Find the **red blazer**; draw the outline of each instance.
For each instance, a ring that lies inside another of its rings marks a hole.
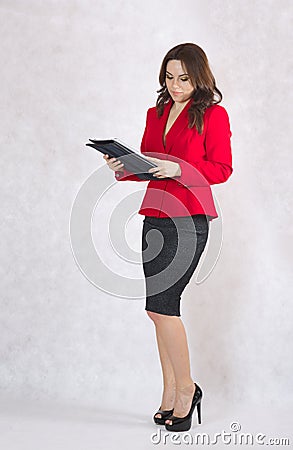
[[[142,180],[130,172],[115,172],[116,181],[148,181],[148,186],[138,213],[146,216],[163,217],[173,217],[200,214],[205,214],[212,219],[219,217],[215,208],[210,185],[225,182],[230,176],[233,170],[230,138],[232,134],[230,130],[229,117],[224,107],[217,105],[210,106],[204,113],[204,130],[200,136],[195,128],[188,128],[188,110],[192,100],[187,103],[173,124],[166,136],[166,146],[163,142],[163,134],[173,101],[170,99],[166,105],[162,116],[158,119],[155,107],[149,108],[147,112],[146,124],[141,144],[141,153],[147,156],[174,161],[180,163],[181,175],[176,177],[163,180]]]

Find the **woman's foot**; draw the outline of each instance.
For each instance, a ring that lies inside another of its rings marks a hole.
[[[163,411],[173,410],[176,396],[176,385],[174,384],[169,386],[164,387],[164,391],[163,392],[161,405],[159,409]],[[158,418],[158,419],[162,418],[162,414],[158,413],[153,417]]]
[[[176,392],[176,396],[174,406],[174,410],[173,415],[180,418],[184,417],[189,413],[191,406],[193,397],[196,389],[196,385],[193,382],[183,387],[177,388]],[[172,420],[170,419],[166,419],[165,424],[169,424],[172,425]]]

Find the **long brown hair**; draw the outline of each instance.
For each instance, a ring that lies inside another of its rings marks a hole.
[[[220,103],[223,97],[216,85],[215,79],[211,71],[207,57],[204,51],[198,45],[191,43],[180,44],[168,51],[162,62],[159,77],[159,81],[162,88],[157,91],[159,95],[157,99],[156,106],[158,117],[161,117],[164,111],[165,105],[171,97],[167,89],[165,80],[166,76],[166,69],[168,61],[173,60],[180,60],[182,65],[187,72],[190,78],[192,84],[195,89],[192,95],[193,101],[188,111],[189,121],[189,128],[196,127],[197,131],[201,134],[203,130],[203,115],[205,110],[211,105]],[[216,100],[215,96],[219,97]]]

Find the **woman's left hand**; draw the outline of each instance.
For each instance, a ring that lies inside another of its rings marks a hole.
[[[166,177],[172,178],[176,176],[180,176],[181,174],[181,169],[179,164],[178,163],[167,160],[162,160],[157,158],[149,157],[145,156],[145,158],[150,160],[150,161],[155,163],[158,167],[153,168],[149,169],[148,173],[153,173],[154,176],[158,178],[168,178]]]

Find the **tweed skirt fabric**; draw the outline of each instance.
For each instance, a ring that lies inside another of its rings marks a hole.
[[[198,264],[207,242],[209,231],[209,217],[203,214],[197,214],[189,216],[160,218],[145,216],[143,221],[142,238],[142,255],[143,269],[145,277],[146,295],[146,303],[145,310],[172,316],[180,316],[180,306],[181,294],[188,283]]]

